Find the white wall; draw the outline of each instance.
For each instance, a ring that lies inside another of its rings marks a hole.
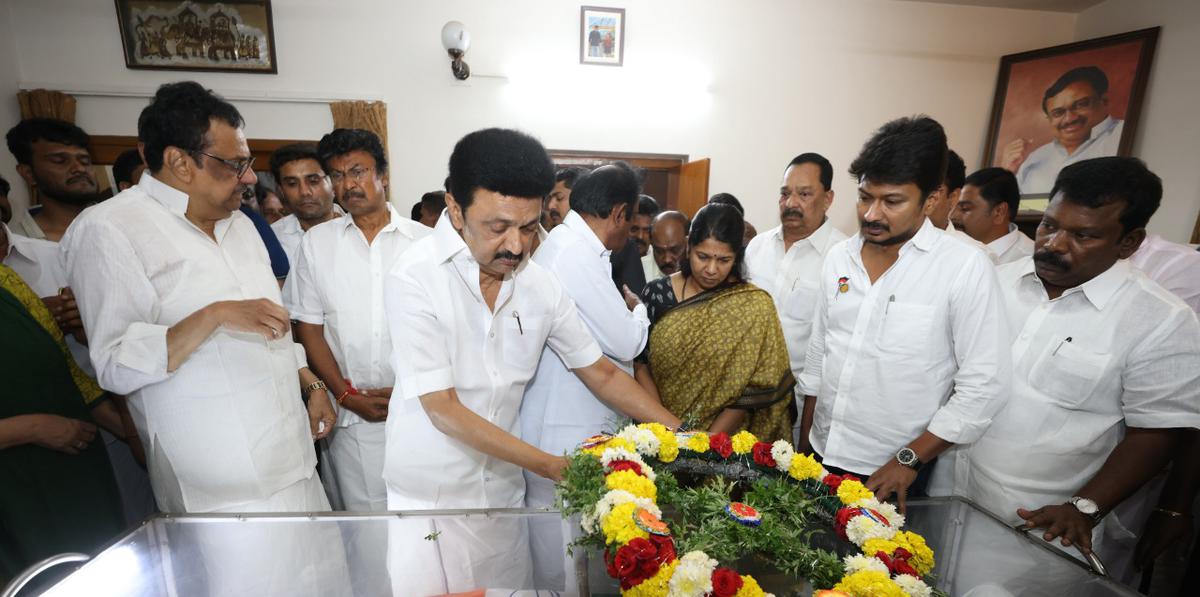
[[[1197,99],[1200,95],[1200,70],[1195,62],[1200,56],[1200,4],[1193,0],[1108,0],[1079,14],[1076,27],[1076,39],[1081,40],[1157,26],[1162,28],[1132,153],[1145,161],[1164,181],[1163,203],[1149,225],[1150,230],[1176,242],[1188,242],[1200,211],[1200,122],[1196,115]]]
[[[20,112],[17,98],[19,74],[17,56],[12,22],[8,5],[0,2],[0,131],[6,132],[7,128],[17,123],[20,119]],[[14,210],[26,209],[29,200],[26,188],[15,169],[16,160],[6,148],[0,148],[0,175],[12,185],[9,197]]]
[[[844,170],[870,132],[889,118],[924,112],[945,124],[952,144],[972,167],[980,163],[999,55],[1072,41],[1076,17],[1070,14],[871,0],[625,0],[628,20],[624,68],[578,65],[579,4],[560,0],[487,1],[273,0],[280,70],[278,76],[132,71],[124,67],[113,4],[91,0],[10,0],[21,80],[59,89],[152,89],[158,84],[187,76],[230,95],[262,92],[382,99],[388,101],[394,199],[404,207],[441,183],[453,143],[465,133],[484,126],[515,126],[533,133],[551,148],[679,154],[712,158],[711,192],[732,192],[748,204],[748,216],[761,231],[777,223],[775,200],[782,166],[800,151],[819,151],[831,159],[836,169],[834,222],[844,230],[854,231],[853,186]],[[272,138],[317,138],[332,125],[325,105],[235,102],[247,117],[247,135]],[[95,134],[132,134],[144,99],[83,98],[79,100],[78,124]],[[464,84],[453,80],[438,34],[448,20],[462,20],[474,37],[467,58],[474,76]]]

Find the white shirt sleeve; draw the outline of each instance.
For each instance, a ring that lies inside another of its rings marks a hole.
[[[292,319],[312,325],[323,325],[325,321],[324,310],[316,283],[311,236],[305,235],[300,244],[297,254],[297,259],[284,287],[283,293],[284,301]]]
[[[387,275],[384,285],[384,304],[393,345],[392,356],[393,369],[400,384],[400,396],[407,401],[430,393],[455,387],[449,344],[455,321],[440,321],[433,307],[436,303],[427,290],[406,268],[400,268]],[[479,366],[479,363],[465,363],[464,366]]]
[[[1146,336],[1132,352],[1122,375],[1122,408],[1127,426],[1145,428],[1200,427],[1200,361],[1200,325],[1194,312],[1180,308],[1158,326],[1154,333]]]
[[[593,267],[575,266],[568,265],[555,271],[566,292],[575,303],[579,315],[593,334],[603,353],[621,361],[631,361],[641,353],[648,339],[649,322],[645,306],[639,303],[632,312],[628,309],[623,298],[613,283],[612,279]]]
[[[589,366],[597,362],[604,354],[580,318],[576,306],[566,292],[559,287],[557,300],[554,307],[554,316],[546,343],[562,360],[568,369],[577,369]]]
[[[800,377],[797,381],[797,388],[804,396],[817,396],[820,390],[823,370],[826,336],[825,332],[827,323],[830,295],[837,290],[829,286],[828,282],[833,271],[828,258],[821,267],[822,273],[819,281],[809,341],[804,359],[804,368]]]
[[[951,288],[949,311],[953,348],[958,366],[954,379],[954,390],[948,401],[934,414],[927,431],[947,441],[958,444],[971,443],[980,438],[1009,397],[1012,382],[1011,345],[1003,299],[995,269],[982,253],[973,253],[971,260],[956,279]]]
[[[118,394],[128,394],[168,378],[167,325],[156,324],[159,314],[158,293],[141,267],[142,262],[124,235],[109,223],[84,221],[70,231],[62,246],[68,281],[76,297],[89,339],[89,352],[102,388]]]

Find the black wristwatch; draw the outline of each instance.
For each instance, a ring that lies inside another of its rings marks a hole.
[[[914,450],[908,447],[903,447],[895,455],[896,461],[900,464],[916,471],[920,470],[924,464],[918,457]]]

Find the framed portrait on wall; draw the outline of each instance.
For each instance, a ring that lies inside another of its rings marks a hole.
[[[1064,166],[1090,158],[1130,154],[1160,27],[1005,56],[1001,60],[983,165],[1003,167],[1016,173],[1025,208],[1042,208],[1058,173]]]
[[[625,18],[625,10],[621,8],[610,8],[583,6],[581,10],[580,39],[580,62],[584,64],[619,66],[623,65]]]
[[[277,68],[270,0],[115,0],[126,65],[130,69],[213,71],[274,74]]]

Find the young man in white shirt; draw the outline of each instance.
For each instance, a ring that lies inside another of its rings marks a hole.
[[[574,303],[584,323],[605,356],[628,374],[633,374],[633,360],[647,345],[649,322],[646,310],[634,294],[622,294],[612,283],[609,255],[628,244],[631,214],[638,203],[638,175],[625,163],[599,167],[577,180],[571,194],[572,209],[534,254],[533,261],[551,272]],[[571,452],[583,438],[618,428],[622,416],[600,401],[549,347],[544,349],[535,375],[526,389],[520,412],[521,438],[544,452],[557,455]],[[536,586],[565,589],[560,523],[531,521],[531,546],[534,557]],[[554,504],[554,483],[548,479],[525,470],[526,491],[525,507],[548,508]]]
[[[430,236],[416,243],[400,260],[385,284],[385,301],[394,344],[393,361],[399,385],[389,408],[385,468],[389,509],[522,507],[525,491],[522,469],[559,481],[568,462],[562,454],[547,453],[519,439],[518,413],[524,392],[547,345],[599,400],[632,419],[677,426],[679,421],[601,353],[570,298],[552,274],[526,257],[539,224],[541,200],[553,187],[553,166],[540,142],[516,130],[488,129],[468,134],[457,143],[449,162],[450,181],[446,213]],[[464,535],[454,531],[462,526],[450,521],[417,523],[432,532],[445,530],[435,542],[421,540],[423,528],[404,529],[389,546],[389,559],[415,571],[410,575],[392,575],[393,585],[406,594],[461,591],[477,587],[476,581],[491,577],[491,586],[527,588],[532,582],[523,521],[499,518],[483,523],[463,521],[471,527]],[[424,567],[453,567],[455,575],[430,574]]]
[[[805,397],[800,448],[817,452],[827,468],[858,473],[881,500],[896,495],[902,508],[907,495],[922,496],[928,477],[927,465],[951,445],[972,443],[982,434],[1007,395],[1010,372],[1004,321],[996,316],[1002,305],[994,268],[983,253],[948,237],[925,218],[924,205],[945,179],[947,142],[941,125],[924,116],[889,121],[867,142],[849,170],[858,181],[859,233],[833,248],[824,260],[806,366],[799,383]]]
[[[1200,428],[1200,324],[1190,307],[1135,269],[1128,260],[1145,237],[1145,225],[1161,201],[1161,181],[1137,159],[1112,157],[1087,160],[1062,169],[1038,230],[1034,256],[999,268],[1012,342],[1014,381],[1010,400],[981,439],[970,450],[968,496],[1011,523],[1023,522],[1026,529],[1046,529],[1043,538],[1090,554],[1097,540],[1104,541],[1101,555],[1112,572],[1120,573],[1132,547],[1131,529],[1141,528],[1124,514],[1117,520],[1105,517],[1161,470],[1176,451],[1182,428]]]
[[[329,178],[322,166],[315,145],[311,143],[296,143],[279,148],[271,155],[270,168],[275,179],[280,196],[292,213],[271,225],[293,268],[297,264],[299,246],[304,233],[316,225],[337,218],[345,213],[334,202],[334,192]]]
[[[964,233],[983,245],[995,264],[1002,265],[1033,255],[1033,241],[1018,229],[1015,222],[1020,200],[1020,193],[1015,176],[1009,171],[997,166],[976,171],[967,177],[958,201],[954,205],[950,213],[950,219],[955,229]]]
[[[15,214],[10,228],[19,235],[58,243],[69,226],[86,207],[99,201],[98,185],[92,167],[89,135],[73,123],[49,118],[31,118],[20,122],[7,132],[6,139],[8,148],[16,160],[18,173],[35,193],[41,206]]]
[[[947,170],[944,181],[941,187],[926,203],[924,211],[927,218],[938,228],[950,232],[954,231],[950,223],[950,212],[953,206],[958,200],[965,182],[966,172],[965,164],[961,157],[953,150],[948,150]]]
[[[828,220],[826,213],[834,198],[832,186],[833,168],[826,158],[816,153],[803,153],[792,159],[783,172],[779,198],[780,225],[757,236],[746,248],[745,260],[749,281],[767,291],[773,298],[782,324],[793,374],[798,379],[802,375],[817,297],[822,265],[829,249],[848,237]],[[795,440],[799,437],[800,425],[798,420],[794,430]],[[803,409],[802,397],[797,395],[797,409]]]

